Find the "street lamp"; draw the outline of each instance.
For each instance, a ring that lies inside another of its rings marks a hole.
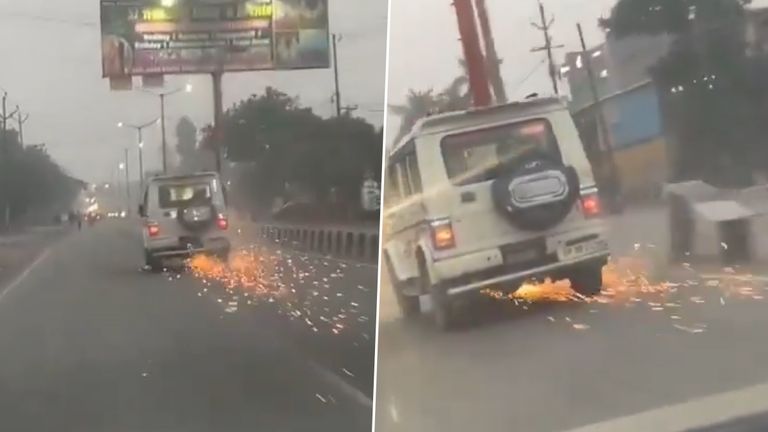
[[[160,101],[160,119],[162,132],[162,158],[163,172],[167,174],[167,140],[166,135],[165,112],[165,98],[172,96],[182,92],[191,93],[193,88],[191,83],[187,83],[184,88],[180,88],[170,91],[158,93],[144,89],[139,89],[143,92],[158,97]]]
[[[134,125],[121,122],[118,123],[118,127],[123,128],[129,128],[133,129],[137,131],[138,143],[139,168],[140,180],[140,188],[143,189],[144,177],[143,152],[144,145],[143,134],[143,130],[146,128],[156,124],[159,119],[152,120],[153,121],[139,125]]]

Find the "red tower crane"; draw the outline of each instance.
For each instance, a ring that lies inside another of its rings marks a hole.
[[[472,96],[474,106],[477,107],[491,106],[492,100],[485,58],[481,46],[476,19],[475,8],[472,0],[454,0],[453,6],[455,7],[458,23],[459,32],[464,54],[466,60],[470,91]]]

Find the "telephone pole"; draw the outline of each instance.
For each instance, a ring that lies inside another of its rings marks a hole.
[[[2,104],[1,105],[2,112],[0,120],[2,123],[2,135],[0,135],[0,139],[2,146],[0,149],[3,157],[7,157],[10,153],[10,149],[7,142],[7,121],[11,119],[16,115],[16,111],[12,112],[11,114],[7,114],[7,92],[3,91]]]
[[[559,96],[560,95],[558,83],[558,78],[557,67],[554,60],[553,49],[561,48],[565,45],[553,45],[550,32],[554,21],[554,16],[547,21],[545,9],[543,3],[539,2],[540,24],[534,23],[530,23],[533,27],[543,32],[544,38],[544,46],[535,48],[530,51],[535,52],[546,51],[547,53],[549,65],[549,73],[555,95]]]
[[[581,24],[577,22],[577,29],[580,41],[582,51],[581,55],[584,60],[584,65],[587,73],[593,100],[592,110],[593,110],[599,130],[599,136],[597,144],[598,148],[591,151],[593,160],[599,164],[600,178],[602,185],[601,189],[605,190],[610,198],[611,210],[615,212],[621,211],[622,203],[620,197],[621,186],[613,154],[613,148],[611,142],[611,137],[605,117],[594,74],[591,65],[590,56],[587,50]]]
[[[346,116],[350,116],[353,112],[358,110],[360,106],[356,105],[347,105],[343,107],[342,106],[343,115]]]
[[[341,39],[336,33],[332,34],[333,58],[333,66],[335,86],[335,92],[334,96],[336,109],[337,117],[341,117],[342,113],[341,99],[339,77],[338,59],[337,46],[337,41],[340,41]]]
[[[23,147],[25,143],[24,138],[24,131],[23,127],[29,118],[29,114],[23,114],[20,109],[18,105],[16,107],[17,121],[18,127],[19,141],[22,147]]]

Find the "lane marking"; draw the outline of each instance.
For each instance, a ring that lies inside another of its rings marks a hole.
[[[0,293],[0,302],[2,302],[3,298],[9,293],[14,290],[17,286],[21,284],[24,280],[32,271],[36,267],[42,263],[48,256],[51,250],[50,246],[44,250],[36,259],[31,265],[30,265],[8,285]]]
[[[331,385],[336,387],[343,393],[365,408],[373,408],[373,400],[335,373],[310,360],[309,362],[309,367],[325,381]]]
[[[648,411],[571,430],[568,432],[677,432],[708,427],[750,416],[764,413],[768,408],[768,383],[694,399],[675,405],[671,405]]]

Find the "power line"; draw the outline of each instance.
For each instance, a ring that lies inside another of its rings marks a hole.
[[[515,92],[531,78],[534,74],[547,60],[546,56],[540,60],[521,80],[516,83],[514,88],[513,93]]]

